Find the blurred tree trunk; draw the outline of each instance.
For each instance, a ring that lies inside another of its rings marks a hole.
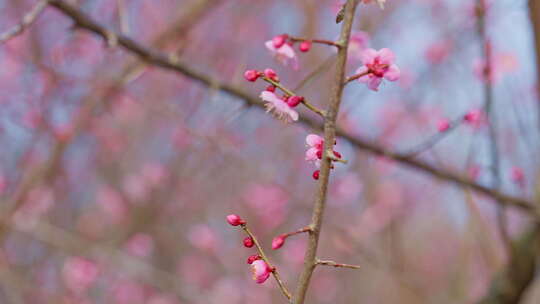
[[[539,237],[540,226],[536,224],[533,228],[525,232],[520,238],[513,242],[512,246],[510,259],[507,265],[497,276],[493,281],[487,295],[477,303],[479,304],[514,304],[519,302],[527,288],[534,279],[536,264],[536,258],[540,244]]]
[[[539,83],[540,77],[540,0],[529,0],[529,14],[533,32],[534,36],[535,53],[536,59],[537,80],[536,84],[537,92],[538,105],[537,110],[538,114],[537,118],[537,122],[540,129],[540,87]]]

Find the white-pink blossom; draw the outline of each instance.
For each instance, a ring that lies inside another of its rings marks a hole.
[[[299,116],[298,113],[289,106],[288,103],[277,96],[272,92],[267,91],[263,91],[260,95],[261,99],[266,102],[265,106],[268,112],[272,112],[277,118],[286,122],[297,121]]]
[[[320,136],[315,134],[309,134],[306,138],[306,143],[309,148],[306,152],[305,157],[306,161],[318,161],[319,159],[317,155],[323,148],[324,139]]]
[[[269,277],[272,271],[265,261],[261,260],[255,260],[251,265],[252,276],[256,283],[261,284],[265,282]]]
[[[270,40],[264,43],[266,47],[277,60],[281,63],[286,66],[290,65],[294,69],[298,69],[298,58],[292,46],[287,43],[283,44],[277,48],[275,46],[273,40]]]

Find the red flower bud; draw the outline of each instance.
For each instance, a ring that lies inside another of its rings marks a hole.
[[[311,41],[305,41],[301,42],[299,46],[299,50],[302,52],[307,52],[311,49],[311,45],[312,45]]]
[[[246,70],[244,74],[244,77],[247,81],[254,82],[257,80],[260,75],[260,73],[256,70]]]
[[[244,246],[248,248],[250,248],[254,246],[254,240],[250,237],[246,237],[243,241]]]
[[[276,72],[272,69],[268,68],[264,70],[264,75],[268,78],[277,82],[279,82],[279,79]]]
[[[272,244],[272,249],[275,250],[276,250],[282,247],[285,242],[285,240],[287,236],[286,234],[281,234],[273,239]]]
[[[235,214],[231,214],[226,217],[227,221],[230,225],[235,226],[246,224],[246,222],[239,217],[239,216]]]
[[[319,178],[319,176],[320,170],[316,170],[315,172],[314,170],[312,177],[316,180],[320,179]]]
[[[305,97],[299,96],[293,96],[289,98],[288,102],[287,102],[290,107],[295,107],[299,105],[299,104],[303,102],[304,98]]]
[[[272,39],[273,45],[276,49],[277,49],[281,47],[286,43],[288,36],[289,35],[283,34],[281,35],[276,36]]]
[[[247,264],[252,264],[254,261],[262,259],[262,257],[260,255],[256,254],[254,255],[249,256],[247,260]]]

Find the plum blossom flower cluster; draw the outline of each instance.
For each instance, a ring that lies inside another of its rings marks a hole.
[[[256,283],[261,284],[265,282],[269,278],[271,273],[275,271],[275,268],[270,267],[268,263],[264,260],[260,254],[252,254],[247,259],[247,264],[250,264],[253,279]],[[226,217],[228,223],[233,226],[240,226],[247,232],[245,233],[251,234],[246,226],[248,224],[241,217],[235,214],[231,214]],[[249,235],[243,240],[243,246],[247,248],[251,248],[255,245],[255,241],[253,236]]]
[[[320,166],[323,155],[324,140],[321,136],[314,134],[309,134],[306,138],[306,144],[308,148],[305,154],[305,159],[306,161],[314,163],[317,168],[321,167]],[[342,157],[340,153],[336,151],[332,151],[331,160],[336,161],[340,160]],[[312,177],[316,180],[320,179],[319,178],[320,170],[313,171]],[[338,142],[334,142],[334,146],[335,144]],[[330,167],[333,168],[333,166]]]
[[[265,46],[270,52],[272,56],[285,66],[290,66],[294,69],[298,69],[298,59],[297,52],[309,52],[314,44],[321,44],[337,48],[341,54],[348,52],[360,57],[362,63],[356,74],[345,79],[343,85],[347,84],[354,80],[367,85],[370,90],[377,91],[383,80],[394,82],[400,78],[400,70],[395,63],[395,55],[389,48],[376,49],[368,48],[369,36],[366,32],[357,32],[346,45],[342,40],[336,42],[327,40],[298,38],[287,34],[280,34],[265,42]],[[269,85],[258,95],[264,103],[266,110],[278,119],[287,123],[291,123],[300,120],[300,114],[296,111],[300,104],[319,116],[323,119],[332,119],[328,112],[320,109],[311,103],[303,96],[297,94],[285,86],[276,72],[269,67],[263,70],[255,69],[247,69],[243,76],[248,82],[256,82],[261,79]],[[254,248],[258,251],[247,258],[254,281],[259,284],[264,283],[271,275],[275,278],[283,294],[290,300],[291,296],[280,279],[276,268],[271,265],[259,242],[247,226],[247,222],[235,213],[227,216],[227,221],[230,225],[241,228],[247,235],[243,240],[243,246],[247,248]],[[330,160],[330,169],[334,169],[334,162],[346,163],[341,154],[332,148],[325,149],[325,140],[322,136],[315,134],[308,134],[305,140],[307,147],[305,154],[305,160],[313,164],[317,168],[312,174],[313,180],[319,180],[320,170],[323,160]],[[296,231],[280,234],[271,241],[271,249],[277,250],[283,247],[287,239],[294,235],[305,233],[313,233],[316,228],[313,223]],[[337,263],[330,261],[324,261],[319,264],[340,267],[358,268],[357,266]],[[376,3],[383,7],[385,0],[361,0],[363,4]],[[340,11],[344,13],[345,4]],[[337,141],[332,139],[334,147]]]
[[[260,77],[271,84],[262,92],[261,91],[260,98],[265,102],[265,106],[268,112],[272,113],[277,118],[285,122],[297,121],[299,117],[298,113],[293,109],[304,101],[304,97],[292,95],[287,93],[281,96],[276,95],[276,88],[279,83],[280,82],[276,72],[272,69],[268,68],[263,71],[251,70],[247,70],[244,74],[245,79],[252,82],[257,81]]]
[[[303,39],[297,39],[290,37],[286,34],[282,34],[274,37],[272,39],[265,42],[265,47],[269,50],[273,57],[277,59],[280,63],[286,66],[290,66],[294,69],[299,69],[298,58],[294,48],[295,44],[298,43],[298,50],[301,52],[307,52],[311,49],[312,45],[312,41]]]
[[[271,266],[262,248],[258,243],[255,237],[247,227],[247,222],[239,216],[235,214],[231,214],[226,217],[227,222],[232,226],[240,226],[245,231],[248,236],[243,239],[243,246],[247,248],[251,248],[255,246],[258,252],[249,256],[247,259],[247,264],[249,264],[253,280],[258,284],[263,284],[273,273],[284,294],[290,299],[290,294],[283,285],[275,267]],[[271,245],[272,249],[276,250],[280,248],[284,245],[286,239],[291,236],[303,233],[310,232],[311,228],[307,226],[294,232],[292,232],[281,234],[274,238]]]

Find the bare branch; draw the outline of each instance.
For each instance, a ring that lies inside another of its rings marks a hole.
[[[0,43],[3,43],[21,34],[29,27],[34,23],[46,7],[49,1],[47,0],[40,0],[23,18],[20,23],[11,28],[0,35]]]

